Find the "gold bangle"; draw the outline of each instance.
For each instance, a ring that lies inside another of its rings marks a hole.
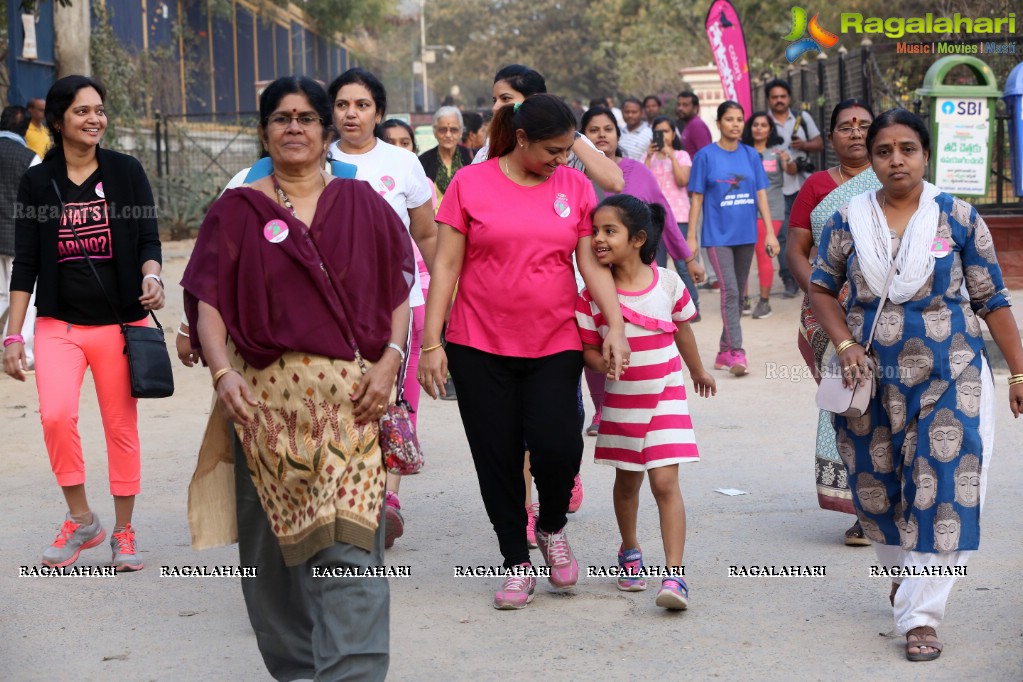
[[[237,371],[232,367],[228,367],[217,371],[212,378],[212,383],[215,390],[218,383],[221,378],[227,374],[231,372]]]
[[[858,343],[855,339],[850,338],[840,343],[836,348],[836,355],[840,355],[845,350]]]
[[[443,344],[439,343],[435,345],[428,347],[424,347],[421,349],[421,353],[427,353],[436,349],[441,348]]]
[[[1016,374],[1008,376],[1008,380],[1010,384],[1014,382],[1023,382],[1023,374]]]

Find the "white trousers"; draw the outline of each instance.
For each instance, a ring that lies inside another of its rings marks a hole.
[[[902,635],[915,628],[923,626],[938,627],[943,619],[948,598],[956,580],[955,576],[916,576],[892,580],[900,585],[894,600],[894,619],[897,632]],[[988,473],[993,447],[995,425],[994,412],[995,395],[993,382],[987,361],[982,356],[982,390],[979,417],[979,428],[982,441],[982,462],[979,491],[979,503],[982,511],[986,494]],[[880,565],[942,567],[966,566],[974,551],[960,551],[948,553],[931,553],[903,550],[899,546],[874,543],[873,546]]]
[[[10,285],[14,257],[0,255],[0,320],[2,320],[3,334],[6,338],[10,303]],[[22,331],[21,333],[25,340],[26,359],[30,367],[34,365],[34,334],[36,317],[35,292],[33,291],[29,303]]]

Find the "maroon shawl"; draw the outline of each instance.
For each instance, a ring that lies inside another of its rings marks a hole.
[[[353,330],[361,354],[369,361],[378,360],[390,338],[392,311],[408,298],[415,266],[410,236],[393,209],[365,181],[336,179],[327,184],[319,199],[310,229],[260,191],[245,187],[229,190],[212,205],[202,225],[181,282],[193,348],[199,346],[198,301],[204,301],[218,310],[243,359],[258,370],[266,367],[288,350],[347,360],[355,359],[348,339]],[[273,244],[263,235],[266,224],[273,219],[286,223],[290,231],[284,240]],[[321,257],[330,277],[345,297],[343,309],[338,303],[336,292],[321,270]],[[345,309],[355,319],[346,323]]]

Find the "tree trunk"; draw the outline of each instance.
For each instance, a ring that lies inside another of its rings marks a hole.
[[[57,2],[54,7],[54,44],[57,69],[56,77],[61,78],[68,75],[91,75],[92,71],[90,59],[90,3],[86,0],[76,0],[67,8]]]

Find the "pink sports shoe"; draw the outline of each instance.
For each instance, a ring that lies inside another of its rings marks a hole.
[[[516,569],[528,570],[533,567],[528,563],[523,563],[511,568],[500,589],[496,591],[494,599],[494,609],[507,610],[522,609],[533,600],[536,583],[536,578],[532,576],[521,575],[516,573]]]
[[[732,362],[730,369],[731,374],[735,376],[743,376],[748,374],[748,361],[744,352],[740,350],[734,350],[731,352]]]
[[[578,473],[574,480],[574,484],[571,493],[568,509],[567,508],[568,513],[575,513],[581,506],[584,496],[583,485],[581,481],[581,477]]]
[[[714,364],[714,368],[719,370],[722,369],[731,369],[733,362],[732,351],[722,351],[717,354]]]
[[[549,580],[556,588],[566,589],[574,587],[578,580],[578,565],[567,539],[564,526],[559,532],[549,533],[537,528],[536,532],[537,544],[547,564],[551,569]]]
[[[527,544],[530,549],[537,549],[536,532],[536,526],[539,510],[539,504],[535,503],[526,507],[527,517],[527,523],[526,532]]]
[[[397,538],[402,537],[404,525],[403,516],[400,510],[401,506],[397,494],[391,491],[386,491],[385,498],[384,520],[385,526],[385,548],[391,548]]]

